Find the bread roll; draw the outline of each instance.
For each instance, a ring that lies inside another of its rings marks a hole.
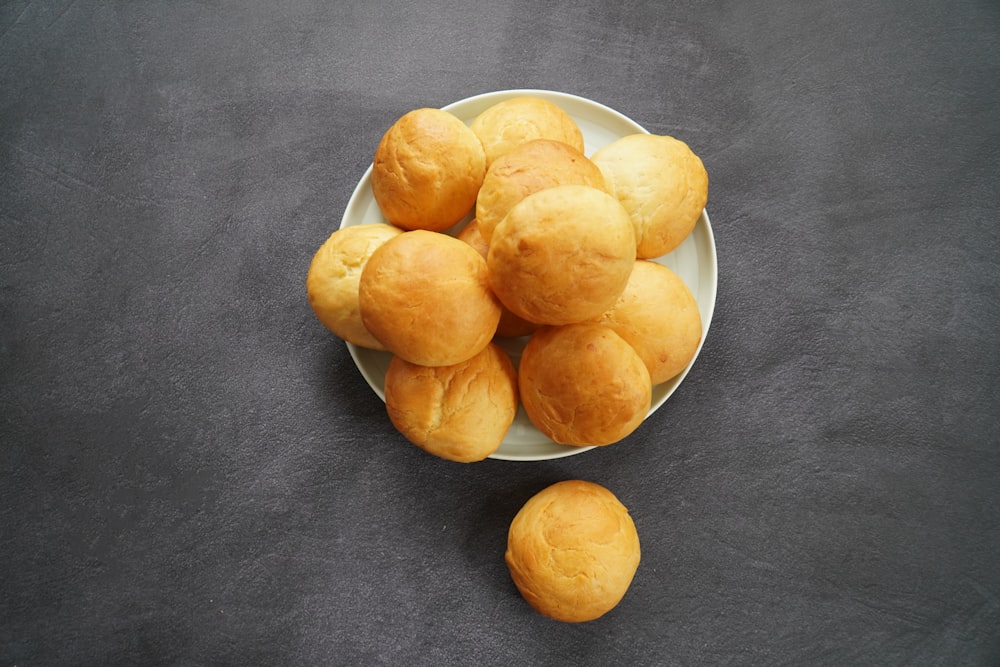
[[[375,154],[371,176],[373,196],[383,214],[390,223],[408,230],[420,229],[442,231],[457,223],[473,209],[486,169],[485,154],[479,140],[469,127],[452,114],[439,109],[421,108],[408,112],[396,121],[383,136]]]
[[[610,308],[624,289],[634,264],[635,254],[634,230],[626,212],[615,198],[595,188],[579,185],[563,185],[542,190],[528,196],[515,205],[494,231],[487,259],[491,286],[504,305],[520,317],[533,322],[557,325],[593,318]]]
[[[476,205],[476,215],[483,237],[489,242],[493,230],[511,208],[529,194],[551,187],[570,184],[587,185],[602,190],[606,190],[602,173],[582,152],[562,142],[548,139],[535,139],[519,145],[494,161],[488,169],[479,193]]]
[[[309,303],[320,322],[336,335],[350,343],[371,349],[384,350],[384,346],[365,328],[359,312],[358,297],[360,275],[365,264],[376,248],[389,239],[401,234],[402,230],[383,222],[342,228],[332,233],[316,252],[309,266],[306,282]]]
[[[479,138],[485,151],[487,167],[498,158],[520,144],[533,139],[546,138],[565,143],[584,153],[584,140],[581,130],[572,117],[557,105],[542,98],[531,96],[520,96],[496,103],[479,114],[471,123],[471,129]]]
[[[685,282],[667,267],[648,260],[638,260],[623,293],[613,307],[599,318],[598,322],[610,327],[635,349],[647,367],[653,386],[675,377],[688,365],[697,351],[702,335],[701,318],[697,302]]]
[[[622,137],[594,153],[592,160],[603,172],[609,191],[621,201],[635,225],[637,241],[637,258],[653,258],[667,254],[679,246],[690,234],[705,207],[708,195],[708,175],[700,158],[683,142],[672,137],[646,134],[636,134]]]
[[[486,264],[481,255],[465,243],[445,234],[420,229],[403,233],[387,241],[373,252],[362,272],[359,285],[359,308],[364,325],[387,349],[407,361],[424,366],[450,365],[466,361],[486,347],[494,335],[500,315],[501,305],[489,287]]]
[[[499,448],[516,415],[518,404],[515,369],[507,353],[492,342],[469,360],[450,366],[429,367],[412,364],[395,355],[391,360],[385,378],[385,400],[391,422],[410,442],[433,455],[456,462],[471,462],[483,460]]]
[[[607,445],[618,442],[633,432],[643,421],[651,407],[652,387],[648,370],[634,349],[609,327],[593,323],[579,323],[543,328],[534,333],[523,350],[518,372],[520,398],[526,414],[539,431],[557,443],[576,446]]]
[[[521,318],[504,306],[501,311],[500,318],[495,335],[505,338],[514,338],[528,335],[537,329],[540,325]],[[459,232],[457,238],[467,243],[476,250],[485,260],[488,255],[488,244],[482,236],[480,226],[477,219],[474,219]]]
[[[610,490],[597,484],[580,480],[570,480],[550,485],[528,500],[510,523],[505,559],[514,583],[525,600],[540,614],[565,622],[585,622],[601,617],[619,604],[630,587],[641,558],[640,544],[635,525],[626,508]]]

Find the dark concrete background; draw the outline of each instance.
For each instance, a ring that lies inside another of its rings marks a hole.
[[[4,665],[223,664],[583,664],[1000,665],[1000,231],[1000,6],[991,0],[946,2],[430,2],[6,0],[0,6],[0,658]],[[685,139],[706,162],[720,267],[717,313],[700,359],[675,396],[633,435],[619,445],[552,462],[453,464],[427,456],[398,437],[343,346],[312,317],[303,284],[310,256],[335,226],[383,131],[403,112],[499,89],[528,87],[567,91],[618,109],[652,131]],[[567,478],[590,479],[611,488],[634,513],[644,557],[626,600],[598,622],[570,626],[541,618],[517,596],[503,562],[507,525],[521,504],[544,485]]]

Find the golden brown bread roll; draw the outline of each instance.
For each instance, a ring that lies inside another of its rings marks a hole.
[[[454,115],[440,109],[422,108],[410,111],[397,120],[383,135],[374,157],[371,178],[373,196],[383,214],[390,223],[407,230],[419,229],[442,231],[459,222],[473,207],[485,174],[486,164],[482,145],[473,131]]]
[[[456,462],[471,462],[483,460],[499,448],[516,415],[518,404],[515,369],[507,353],[492,342],[469,360],[450,366],[429,367],[412,364],[395,355],[391,360],[385,377],[385,397],[388,414],[394,426],[412,443],[433,455]]]
[[[541,614],[564,622],[584,622],[598,618],[617,606],[629,589],[639,565],[641,553],[637,531],[627,509],[611,491],[597,484],[580,480],[570,480],[550,485],[528,500],[515,516],[509,528],[505,559],[514,583],[526,601]]]
[[[488,169],[476,201],[476,215],[483,237],[489,242],[493,230],[511,208],[529,194],[551,187],[571,184],[586,185],[606,191],[603,174],[582,152],[563,142],[546,139],[536,139],[521,144],[495,160]]]
[[[640,426],[651,407],[652,387],[648,370],[634,349],[609,327],[594,323],[578,323],[554,327],[546,327],[534,332],[523,350],[518,371],[519,395],[527,416],[540,432],[557,443],[576,446],[607,445],[620,441]]]
[[[705,206],[708,195],[708,176],[701,159],[683,142],[672,137],[647,134],[636,134],[623,137],[595,152],[591,159],[602,171],[609,191],[623,203],[635,225],[637,241],[637,258],[654,258],[669,253],[681,244],[691,233]]]
[[[542,190],[526,197],[513,207],[493,232],[487,259],[490,283],[502,303],[517,315],[529,321],[554,325],[580,321],[600,315],[612,305],[624,289],[634,264],[635,254],[634,228],[626,212],[615,198],[598,189],[580,185],[563,185]]]
[[[521,318],[504,306],[501,312],[501,316],[497,327],[496,336],[507,338],[514,338],[528,335],[537,329],[540,325]],[[474,219],[459,232],[457,238],[467,243],[476,250],[485,260],[488,255],[488,244],[481,234],[480,226],[477,219]]]
[[[486,263],[478,252],[465,243],[445,234],[420,229],[403,233],[387,241],[374,251],[362,271],[359,286],[359,309],[365,327],[391,352],[412,363],[428,366],[452,365],[467,360],[482,350],[493,338],[502,308],[489,286]]]
[[[364,347],[384,351],[384,346],[365,328],[359,312],[358,295],[360,276],[365,263],[376,248],[389,239],[400,234],[402,230],[384,223],[376,223],[342,228],[332,233],[316,252],[310,264],[306,281],[307,294],[311,306],[318,319],[335,334],[346,341]]]
[[[635,349],[649,371],[652,384],[656,385],[672,378],[682,371],[694,356],[701,341],[702,327],[698,305],[691,291],[681,278],[668,268],[652,261],[638,259],[623,293],[613,307],[599,318],[598,322],[610,327]]]
[[[479,114],[471,123],[471,129],[479,138],[485,151],[487,168],[496,159],[520,144],[533,139],[545,138],[563,142],[575,148],[580,152],[584,152],[584,141],[581,129],[570,115],[557,105],[547,100],[529,95],[512,98],[496,103]]]

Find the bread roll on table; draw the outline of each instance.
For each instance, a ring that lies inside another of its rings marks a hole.
[[[689,288],[679,276],[667,267],[649,260],[638,260],[623,293],[612,308],[595,321],[610,327],[635,349],[647,367],[653,386],[675,377],[688,365],[696,353],[702,337],[701,317],[697,302]]]
[[[472,210],[486,171],[486,158],[482,145],[473,131],[454,115],[440,109],[420,108],[404,114],[384,134],[375,153],[371,175],[373,197],[383,214],[390,223],[407,230],[421,229],[441,232],[456,224]]]
[[[660,257],[674,250],[690,235],[706,204],[708,195],[708,176],[702,161],[686,143],[672,137],[647,134],[636,134],[623,137],[595,152],[591,159],[602,171],[609,191],[622,202],[635,226],[638,258]]]
[[[359,286],[359,309],[365,327],[391,352],[412,363],[428,366],[452,365],[467,360],[482,350],[493,339],[502,307],[489,286],[486,263],[478,252],[467,244],[446,234],[421,229],[403,233],[387,241],[373,252],[361,274]]]
[[[448,366],[429,367],[412,364],[395,355],[391,360],[385,377],[385,397],[388,414],[394,426],[412,443],[431,454],[451,461],[470,462],[483,460],[499,448],[516,415],[518,404],[515,368],[507,353],[492,342],[469,360]]]
[[[528,417],[540,432],[557,443],[576,446],[609,445],[620,441],[639,427],[650,410],[652,398],[650,376],[643,361],[629,344],[610,328],[596,323],[578,323],[554,327],[545,327],[534,333],[523,350],[518,371],[519,391],[522,404]]]
[[[361,272],[370,255],[384,242],[402,233],[400,229],[383,222],[342,228],[332,233],[314,255],[307,274],[306,285],[309,302],[317,318],[333,333],[346,341],[359,346],[377,350],[385,350],[384,346],[370,333],[364,325],[360,315],[358,292]]]
[[[520,317],[532,322],[555,325],[581,321],[600,315],[610,307],[625,288],[635,260],[635,239],[633,226],[625,210],[615,198],[598,189],[580,185],[563,185],[542,190],[526,197],[511,209],[495,230],[490,241],[487,261],[491,286],[504,305]]]
[[[525,600],[539,613],[564,622],[585,622],[601,617],[619,604],[631,586],[641,558],[640,543],[635,525],[626,508],[610,490],[597,484],[581,480],[568,480],[551,485],[530,498],[517,513],[510,525],[505,560],[514,583]]]
[[[476,202],[476,215],[483,237],[489,241],[495,228],[511,208],[528,195],[550,187],[573,184],[590,186],[602,190],[606,190],[602,173],[582,152],[562,142],[546,139],[535,139],[519,145],[493,162],[487,171]]]
[[[527,95],[508,99],[497,103],[486,109],[473,120],[470,127],[479,138],[486,154],[486,167],[490,166],[497,158],[524,142],[540,138],[553,139],[568,144],[582,153],[585,149],[582,132],[574,119],[556,104],[541,98]]]

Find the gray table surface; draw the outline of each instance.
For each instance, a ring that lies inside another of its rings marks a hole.
[[[993,0],[862,2],[430,2],[5,0],[0,8],[0,660],[5,665],[223,664],[1000,665],[1000,232],[1000,5]],[[342,344],[318,324],[305,300],[304,275],[314,250],[337,225],[382,133],[400,114],[420,106],[441,106],[477,93],[514,88],[552,89],[591,98],[689,144],[706,162],[720,269],[716,317],[695,368],[668,403],[623,443],[552,462],[455,464],[433,458],[400,439]],[[642,541],[643,560],[624,602],[597,622],[571,625],[542,618],[517,595],[502,559],[508,523],[523,501],[549,483],[571,477],[604,483],[631,509]]]

